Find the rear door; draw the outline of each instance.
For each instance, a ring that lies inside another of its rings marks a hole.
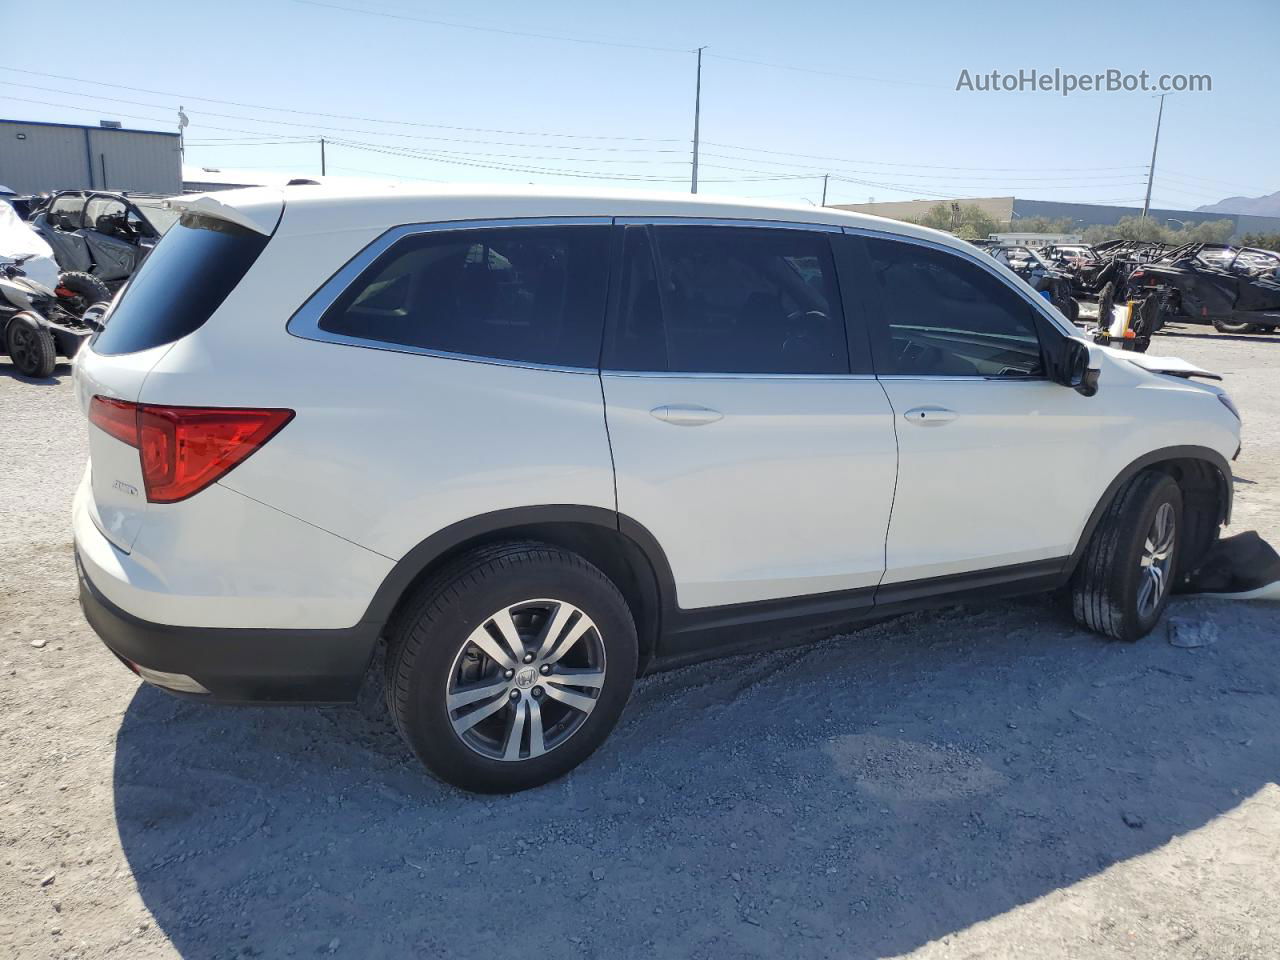
[[[883,548],[894,484],[896,451],[891,412],[880,384],[871,376],[868,345],[856,340],[850,361],[831,241],[840,234],[773,225],[651,222],[624,226],[621,274],[613,305],[601,373],[614,460],[619,511],[655,536],[670,562],[680,608],[709,608],[841,591],[851,607],[869,603],[884,569]]]

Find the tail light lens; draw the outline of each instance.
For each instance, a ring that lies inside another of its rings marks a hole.
[[[229,471],[249,457],[292,419],[295,411],[284,409],[204,408],[136,404],[95,395],[90,405],[89,420],[108,434],[138,449],[148,503],[172,503],[188,498],[226,475]]]

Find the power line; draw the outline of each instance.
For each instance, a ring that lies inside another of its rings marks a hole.
[[[816,68],[804,67],[719,54],[707,53],[709,58],[782,70],[851,80],[935,89],[951,89],[943,85],[918,81],[839,72]],[[298,0],[298,2],[310,2],[310,0]]]
[[[859,158],[845,158],[826,155],[818,155],[757,148],[719,142],[704,141],[706,145],[757,153],[850,163],[865,163],[869,165],[923,169],[958,170],[972,170],[998,172],[1005,171],[1014,172],[1030,168],[1007,168],[983,166],[973,167],[919,164],[908,164]],[[1081,167],[1036,167],[1031,169],[1050,171],[1130,170],[1135,169],[1146,170],[1147,164],[1134,164],[1125,166]]]
[[[974,167],[903,163],[860,158],[851,158],[765,149],[736,144],[706,141],[707,144],[746,153],[863,164],[900,169],[910,169],[956,171],[1016,172],[1029,168]],[[478,144],[526,149],[545,145],[474,139],[408,135],[376,130],[367,130],[318,124],[308,124],[279,120],[266,120],[250,116],[203,111],[207,115],[227,119],[237,119],[258,124],[277,123],[301,128],[360,134],[366,136]],[[386,121],[372,118],[350,117],[376,123],[396,123],[409,126],[467,131],[504,133],[512,135],[551,136],[570,138],[581,136],[590,139],[612,139],[641,142],[681,143],[677,138],[606,138],[593,135],[549,134],[481,128],[453,127],[436,124],[422,124],[403,121]],[[32,71],[16,71],[98,85],[143,91],[159,95],[239,105],[251,109],[270,110],[335,118],[351,116],[339,114],[324,114],[301,111],[155,91]],[[12,81],[0,81],[5,84],[94,100],[124,103],[158,109],[168,109],[166,105],[19,83]],[[668,148],[562,145],[558,148],[583,151],[683,154],[684,149]],[[1038,167],[1033,169],[1063,172],[1146,169],[1146,164],[1127,166],[1071,167]],[[271,133],[243,131],[245,135],[264,139],[292,139],[280,132]],[[91,112],[90,108],[20,98],[11,99]],[[119,115],[156,122],[164,122],[159,118],[123,113]],[[899,173],[900,177],[930,179],[932,175]],[[211,129],[237,132],[239,128],[230,128],[204,124]],[[784,165],[776,161],[754,159],[758,163]],[[747,159],[719,153],[721,159]],[[1024,179],[1056,180],[1056,176]],[[793,168],[806,166],[792,162],[785,165]],[[189,141],[194,144],[210,138],[200,138]],[[984,179],[1000,180],[1008,178],[993,177]],[[17,68],[0,67],[3,71]],[[825,165],[816,169],[827,170]]]
[[[1189,182],[1198,181],[1207,184],[1233,189],[1244,190],[1261,195],[1267,192],[1254,187],[1247,187],[1240,184],[1236,184],[1203,177],[1196,175],[1180,173],[1176,171],[1165,171],[1161,177],[1172,176]]]
[[[528,38],[569,42],[580,44],[670,53],[689,53],[689,49],[578,37],[566,35],[524,31],[435,19],[356,8],[315,0],[294,0],[299,3],[369,16],[375,16],[404,21],[410,21],[445,27]]]
[[[403,126],[439,129],[461,132],[479,132],[505,135],[550,137],[591,140],[610,140],[632,142],[686,143],[682,138],[623,137],[594,134],[580,134],[457,126],[353,115],[316,112],[237,101],[225,100],[132,86],[72,76],[1,66],[0,70],[73,82],[208,103],[215,103],[265,111]],[[90,96],[85,94],[71,94],[79,96]],[[104,96],[96,99],[111,99]]]
[[[591,171],[569,170],[487,162],[470,161],[455,157],[437,155],[430,152],[401,148],[390,148],[353,141],[334,140],[333,143],[360,150],[413,159],[422,159],[462,166],[550,176],[561,176],[582,179],[611,180],[622,182],[651,182],[672,183],[685,182],[685,177],[667,177],[625,174],[607,174]],[[783,175],[767,175],[758,177],[726,178],[706,182],[734,182],[777,181],[809,178]]]

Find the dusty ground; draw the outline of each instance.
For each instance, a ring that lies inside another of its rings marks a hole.
[[[643,681],[618,731],[596,758],[566,780],[514,798],[480,799],[442,787],[421,774],[366,692],[366,705],[344,709],[217,709],[182,701],[143,687],[102,649],[77,613],[68,528],[69,499],[84,462],[84,437],[64,368],[50,384],[19,382],[0,364],[0,939],[2,957],[481,957],[1013,957],[1270,958],[1280,953],[1280,696],[1280,608],[1180,598],[1172,615],[1217,625],[1218,642],[1194,651],[1169,646],[1163,630],[1135,646],[1112,644],[1075,628],[1040,599],[918,615],[797,650],[694,667]],[[1223,338],[1189,327],[1160,337],[1156,348],[1224,372],[1246,421],[1234,530],[1253,528],[1280,543],[1280,338]]]

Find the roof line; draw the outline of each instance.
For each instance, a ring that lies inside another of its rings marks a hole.
[[[13,120],[0,118],[0,123],[44,127],[53,127],[77,129],[100,130],[129,133],[139,133],[162,136],[179,137],[180,133],[167,131],[147,130],[135,128],[113,127],[104,127],[100,125],[76,124],[41,121]]]

